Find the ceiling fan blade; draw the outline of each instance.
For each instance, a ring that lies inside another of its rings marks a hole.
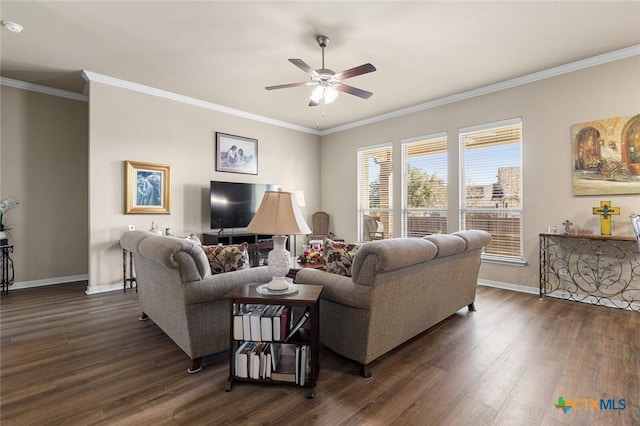
[[[310,99],[308,106],[313,107],[313,106],[317,106],[320,104],[312,99]]]
[[[305,82],[293,83],[278,85],[265,87],[266,90],[282,89],[283,88],[298,87],[314,85],[317,83],[313,82],[309,81],[310,82]]]
[[[334,77],[339,80],[343,80],[360,75],[376,71],[376,67],[369,63],[367,63],[341,72],[334,75]]]
[[[313,77],[318,77],[319,75],[317,71],[300,59],[289,59],[290,62],[295,65],[308,74]]]
[[[370,98],[374,94],[372,93],[355,87],[340,83],[332,85],[337,90],[366,99]]]

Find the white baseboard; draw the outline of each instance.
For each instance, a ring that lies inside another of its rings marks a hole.
[[[118,291],[123,291],[123,282],[117,283],[100,285],[88,286],[86,292],[87,295],[89,295],[106,292],[120,290]]]
[[[593,305],[603,306],[620,309],[636,311],[640,311],[640,302],[632,302],[629,306],[625,303],[616,300],[598,299],[593,296],[585,296],[583,300],[572,300],[570,293],[561,290],[557,290],[553,293],[545,294],[546,297],[550,297]],[[537,288],[487,280],[478,280],[478,285],[497,288],[530,294],[539,295],[539,288]]]
[[[37,280],[17,282],[10,286],[10,290],[25,289],[60,284],[83,281],[88,281],[88,276],[86,273],[81,275],[67,276]],[[112,291],[122,290],[124,285],[120,282],[116,283],[94,286],[87,285],[86,294],[94,294]]]
[[[479,279],[478,281],[478,285],[497,288],[519,292],[537,295],[539,295],[539,287],[534,287],[518,285],[514,284],[495,281]]]
[[[16,282],[10,287],[10,290],[15,289],[21,289],[37,287],[59,284],[66,283],[82,281],[88,281],[88,274],[81,274],[83,275],[78,275],[45,279],[28,281]]]

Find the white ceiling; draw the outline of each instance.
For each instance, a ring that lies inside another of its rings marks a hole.
[[[262,1],[258,2],[236,1],[0,1],[0,19],[17,22],[25,28],[19,35],[1,28],[1,76],[79,93],[84,89],[81,69],[199,99],[215,104],[314,129],[329,129],[380,115],[629,47],[638,55],[640,44],[640,1],[512,1],[349,1]],[[316,69],[321,67],[321,51],[315,39],[316,35],[327,35],[331,40],[325,51],[325,66],[338,72],[370,61],[378,71],[350,79],[346,83],[375,93],[368,101],[343,93],[325,109],[324,118],[319,107],[307,107],[311,87],[266,91],[265,86],[308,80],[308,76],[287,59],[300,58]]]

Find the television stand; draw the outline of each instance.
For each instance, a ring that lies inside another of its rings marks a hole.
[[[248,244],[249,257],[251,266],[253,267],[266,265],[268,253],[273,249],[273,241],[271,235],[247,233],[233,233],[203,232],[203,245],[232,245],[246,243]],[[289,247],[287,239],[287,249]]]

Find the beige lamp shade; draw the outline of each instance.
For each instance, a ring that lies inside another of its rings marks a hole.
[[[281,235],[310,234],[311,231],[304,219],[292,192],[272,191],[267,191],[264,195],[259,209],[247,228],[247,232],[258,234]]]

